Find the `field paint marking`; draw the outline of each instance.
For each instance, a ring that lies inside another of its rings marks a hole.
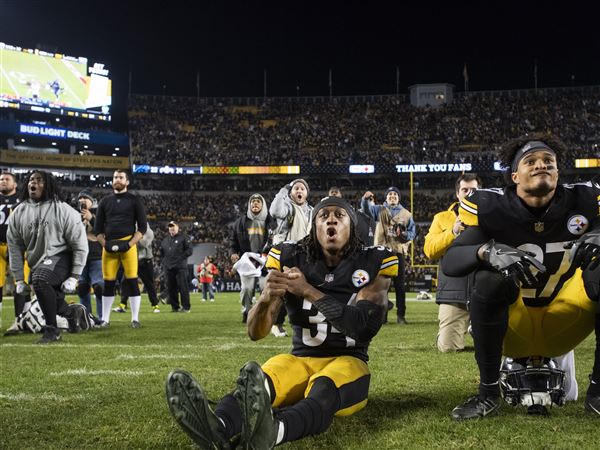
[[[144,371],[122,370],[99,370],[77,369],[70,369],[70,370],[59,372],[51,372],[49,376],[73,376],[93,376],[102,375],[135,376],[139,376],[157,373],[153,371]]]
[[[56,71],[49,63],[45,58],[42,58],[42,60],[61,82],[65,87],[64,89],[70,91],[73,96],[81,105],[84,110],[85,108],[85,104],[73,90]]]
[[[120,354],[114,359],[121,360],[128,360],[145,359],[149,360],[150,359],[197,359],[201,355],[183,355],[161,354],[141,355],[125,354]]]
[[[176,349],[189,349],[198,350],[198,344],[165,345],[159,344],[136,345],[128,344],[72,344],[62,343],[50,348],[55,349],[90,348],[89,349],[97,348],[104,349],[165,349],[169,350]],[[222,349],[243,348],[247,347],[251,348],[272,349],[284,349],[289,350],[291,347],[291,341],[284,345],[255,344],[248,342],[218,344],[212,345],[203,345],[201,349],[214,349],[218,350]],[[0,348],[33,348],[40,349],[40,345],[34,343],[30,344],[8,343],[1,343]]]
[[[85,396],[78,395],[70,396],[61,396],[56,394],[46,393],[39,394],[23,393],[6,393],[0,392],[0,399],[4,400],[20,402],[21,401],[50,401],[61,402],[75,400],[81,400],[85,399]]]

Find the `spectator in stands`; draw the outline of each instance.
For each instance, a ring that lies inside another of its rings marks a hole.
[[[290,241],[297,242],[309,234],[312,207],[308,203],[309,186],[305,180],[299,178],[284,186],[280,190],[276,195],[270,207],[270,212],[271,216],[277,219],[277,228],[273,237],[273,246],[285,241]],[[283,326],[286,313],[285,308],[281,308],[279,315],[272,328],[272,333],[277,337],[284,337],[288,335]]]
[[[231,244],[231,261],[240,277],[241,289],[241,302],[244,309],[242,322],[246,323],[248,313],[251,307],[255,292],[261,273],[261,268],[265,265],[261,262],[261,254],[269,251],[265,248],[269,240],[269,234],[276,226],[275,220],[269,215],[267,203],[262,195],[257,193],[250,196],[246,212],[234,223]],[[241,256],[247,260],[245,264],[237,264]]]
[[[169,302],[173,312],[179,311],[189,313],[191,307],[190,302],[187,260],[193,254],[193,249],[187,236],[183,233],[181,233],[178,225],[174,220],[168,223],[168,229],[169,235],[164,238],[161,244],[162,267],[165,272],[167,287],[169,294]],[[180,303],[179,296],[181,299],[181,308]]]
[[[468,296],[474,281],[474,273],[461,277],[449,277],[438,269],[438,286],[436,294],[436,301],[439,305],[439,329],[437,337],[437,347],[440,352],[450,352],[463,350],[465,345],[464,339],[469,325]],[[457,178],[455,191],[458,202],[454,202],[447,210],[437,213],[434,217],[428,233],[425,237],[424,251],[426,256],[434,261],[441,258],[457,236],[463,231],[464,227],[458,216],[459,203],[473,190],[481,187],[481,180],[476,174],[466,173]]]
[[[77,195],[77,201],[82,220],[86,230],[88,249],[88,255],[86,263],[78,282],[78,288],[77,290],[80,302],[86,309],[89,314],[93,314],[91,302],[90,289],[93,290],[96,300],[96,313],[99,319],[102,319],[102,295],[104,284],[102,272],[102,247],[93,232],[96,214],[97,203],[90,189],[84,189]]]
[[[374,245],[382,245],[392,249],[398,257],[399,261],[398,276],[394,278],[394,286],[396,298],[397,324],[406,324],[405,313],[406,313],[405,268],[404,260],[408,253],[409,243],[416,237],[416,227],[411,213],[400,204],[401,193],[397,187],[389,187],[385,193],[386,201],[381,205],[374,205],[374,194],[370,191],[364,192],[361,207],[364,211],[368,211],[372,217],[377,223],[375,232]]]
[[[203,262],[198,268],[198,272],[199,280],[202,285],[202,301],[205,302],[209,297],[211,302],[214,302],[215,299],[213,282],[214,278],[219,272],[216,266],[212,261],[212,257],[206,255]]]

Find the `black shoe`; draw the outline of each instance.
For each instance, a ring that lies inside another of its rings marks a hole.
[[[404,317],[397,317],[397,324],[402,325],[407,325],[408,323]]]
[[[85,319],[84,318],[87,312],[84,306],[80,304],[73,304],[69,306],[69,313],[70,317],[67,317],[67,321],[69,326],[69,332],[76,333],[82,330],[81,323],[83,323]]]
[[[481,418],[498,411],[500,407],[500,401],[499,397],[486,397],[474,396],[469,398],[466,402],[454,408],[451,415],[454,420],[466,420],[470,419]]]
[[[43,336],[36,342],[39,344],[48,344],[57,342],[62,339],[60,331],[57,327],[51,326],[44,326],[43,331]]]
[[[186,434],[192,438],[195,443],[203,449],[228,449],[232,448],[224,433],[224,428],[219,418],[215,415],[201,386],[190,373],[180,370],[174,370],[168,376],[166,382],[166,392],[167,400],[171,414]]]
[[[265,385],[266,380],[261,368],[256,362],[250,361],[244,365],[240,371],[240,375],[237,381],[237,388],[233,394],[241,408],[243,421],[242,426],[241,442],[242,448],[256,450],[265,450],[274,448],[277,438],[279,426],[278,422],[273,416],[270,396]]]
[[[600,416],[600,395],[591,395],[589,391],[589,389],[584,403],[585,410]]]

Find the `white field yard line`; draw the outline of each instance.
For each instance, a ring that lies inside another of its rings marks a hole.
[[[49,393],[44,393],[36,394],[29,392],[26,393],[22,392],[13,393],[7,392],[0,392],[0,400],[5,400],[17,402],[26,401],[43,401],[64,402],[76,400],[82,400],[87,397],[81,395],[67,396],[63,396],[55,394]]]
[[[70,369],[65,371],[57,372],[52,372],[48,375],[53,376],[103,376],[103,375],[132,377],[136,376],[151,375],[157,373],[154,371],[126,370],[89,370],[84,368],[82,369]]]
[[[120,344],[81,344],[61,343],[50,347],[52,350],[63,349],[84,348],[88,349],[128,349],[132,350],[137,349],[143,350],[144,349],[168,350],[172,354],[172,349],[186,349],[199,350],[199,346],[194,344],[176,345],[146,344],[148,345]],[[268,349],[289,350],[291,347],[291,343],[283,345],[256,344],[249,342],[232,342],[210,345],[202,345],[201,350],[209,349],[212,350],[227,350],[237,348]],[[0,349],[5,348],[32,348],[39,349],[41,345],[33,343],[29,344],[11,343],[0,343]],[[199,351],[198,354],[202,353]]]

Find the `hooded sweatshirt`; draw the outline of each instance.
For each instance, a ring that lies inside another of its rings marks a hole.
[[[285,241],[297,241],[309,234],[311,213],[313,208],[306,202],[302,205],[299,205],[290,198],[288,186],[284,186],[276,195],[270,207],[270,215],[277,219],[277,228],[273,237],[273,244],[275,245]]]
[[[247,217],[250,221],[247,228],[251,251],[255,253],[260,253],[264,245],[264,238],[268,209],[264,197],[259,194],[254,194],[249,198],[247,209]],[[263,205],[261,211],[257,214],[252,213],[251,208],[251,200],[256,197],[260,197]]]
[[[78,212],[67,204],[61,201],[49,201],[35,202],[29,199],[19,205],[9,217],[8,234],[10,265],[15,280],[23,280],[23,255],[26,251],[28,265],[34,270],[48,258],[67,251],[72,251],[72,261],[71,274],[80,276],[85,265],[88,252],[88,245],[85,227]]]

